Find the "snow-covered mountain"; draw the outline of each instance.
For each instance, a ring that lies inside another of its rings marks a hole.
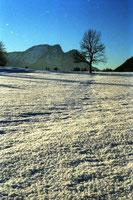
[[[10,66],[23,67],[25,68],[26,67],[34,69],[44,69],[42,70],[48,69],[52,69],[52,70],[56,68],[60,70],[74,70],[72,69],[79,67],[77,68],[84,69],[84,68],[88,69],[88,65],[85,63],[74,63],[73,54],[78,50],[72,50],[68,52],[64,53],[60,45],[56,45],[52,46],[48,45],[38,45],[30,48],[25,51],[21,52],[14,52],[8,53],[8,61],[7,65]]]

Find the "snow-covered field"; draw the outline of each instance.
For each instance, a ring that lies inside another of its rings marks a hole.
[[[82,200],[95,199],[102,200],[106,199],[117,200],[133,200],[133,114],[133,73],[99,73],[91,75],[87,74],[73,73],[43,72],[35,71],[26,73],[22,70],[14,72],[6,70],[7,72],[1,71],[0,74],[0,200],[22,199],[29,200],[47,200],[51,199],[64,200]]]

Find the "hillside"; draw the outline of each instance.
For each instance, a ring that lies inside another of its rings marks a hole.
[[[131,59],[126,60],[126,62],[125,62],[114,70],[114,71],[119,72],[133,72],[133,57],[129,58]]]
[[[67,71],[72,70],[75,68],[86,69],[84,68],[88,69],[88,65],[85,63],[74,63],[73,54],[78,50],[72,50],[68,52],[64,53],[60,45],[56,45],[52,46],[48,45],[38,45],[30,48],[25,51],[21,52],[14,52],[8,53],[8,61],[7,66],[20,67],[24,68],[27,66],[28,68],[45,70],[46,69],[52,69],[52,70],[56,68],[60,70],[64,70]]]

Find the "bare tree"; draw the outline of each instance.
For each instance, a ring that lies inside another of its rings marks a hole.
[[[6,58],[7,54],[5,50],[5,48],[3,42],[0,42],[0,66],[2,66],[6,65],[7,59]]]
[[[79,63],[81,62],[85,62],[89,64],[89,68],[90,74],[92,71],[92,64],[101,62],[105,62],[106,61],[105,54],[105,48],[104,44],[101,43],[101,32],[97,32],[96,30],[90,29],[86,32],[85,32],[80,45],[81,49],[81,53],[78,52],[78,51],[74,54],[74,58],[75,62]]]

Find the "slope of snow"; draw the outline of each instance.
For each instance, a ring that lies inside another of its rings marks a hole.
[[[1,90],[0,101],[0,155],[0,199],[64,199],[68,200],[73,199],[77,200],[82,199],[125,199],[132,200],[132,195],[133,165],[132,161],[133,157],[133,151],[132,147],[133,143],[133,125],[132,121],[133,115],[133,74],[123,73],[125,74],[116,73],[112,74],[102,73],[90,75],[89,74],[71,73],[33,72],[22,72],[21,70],[16,73],[7,70],[6,72],[0,71],[0,86]]]

